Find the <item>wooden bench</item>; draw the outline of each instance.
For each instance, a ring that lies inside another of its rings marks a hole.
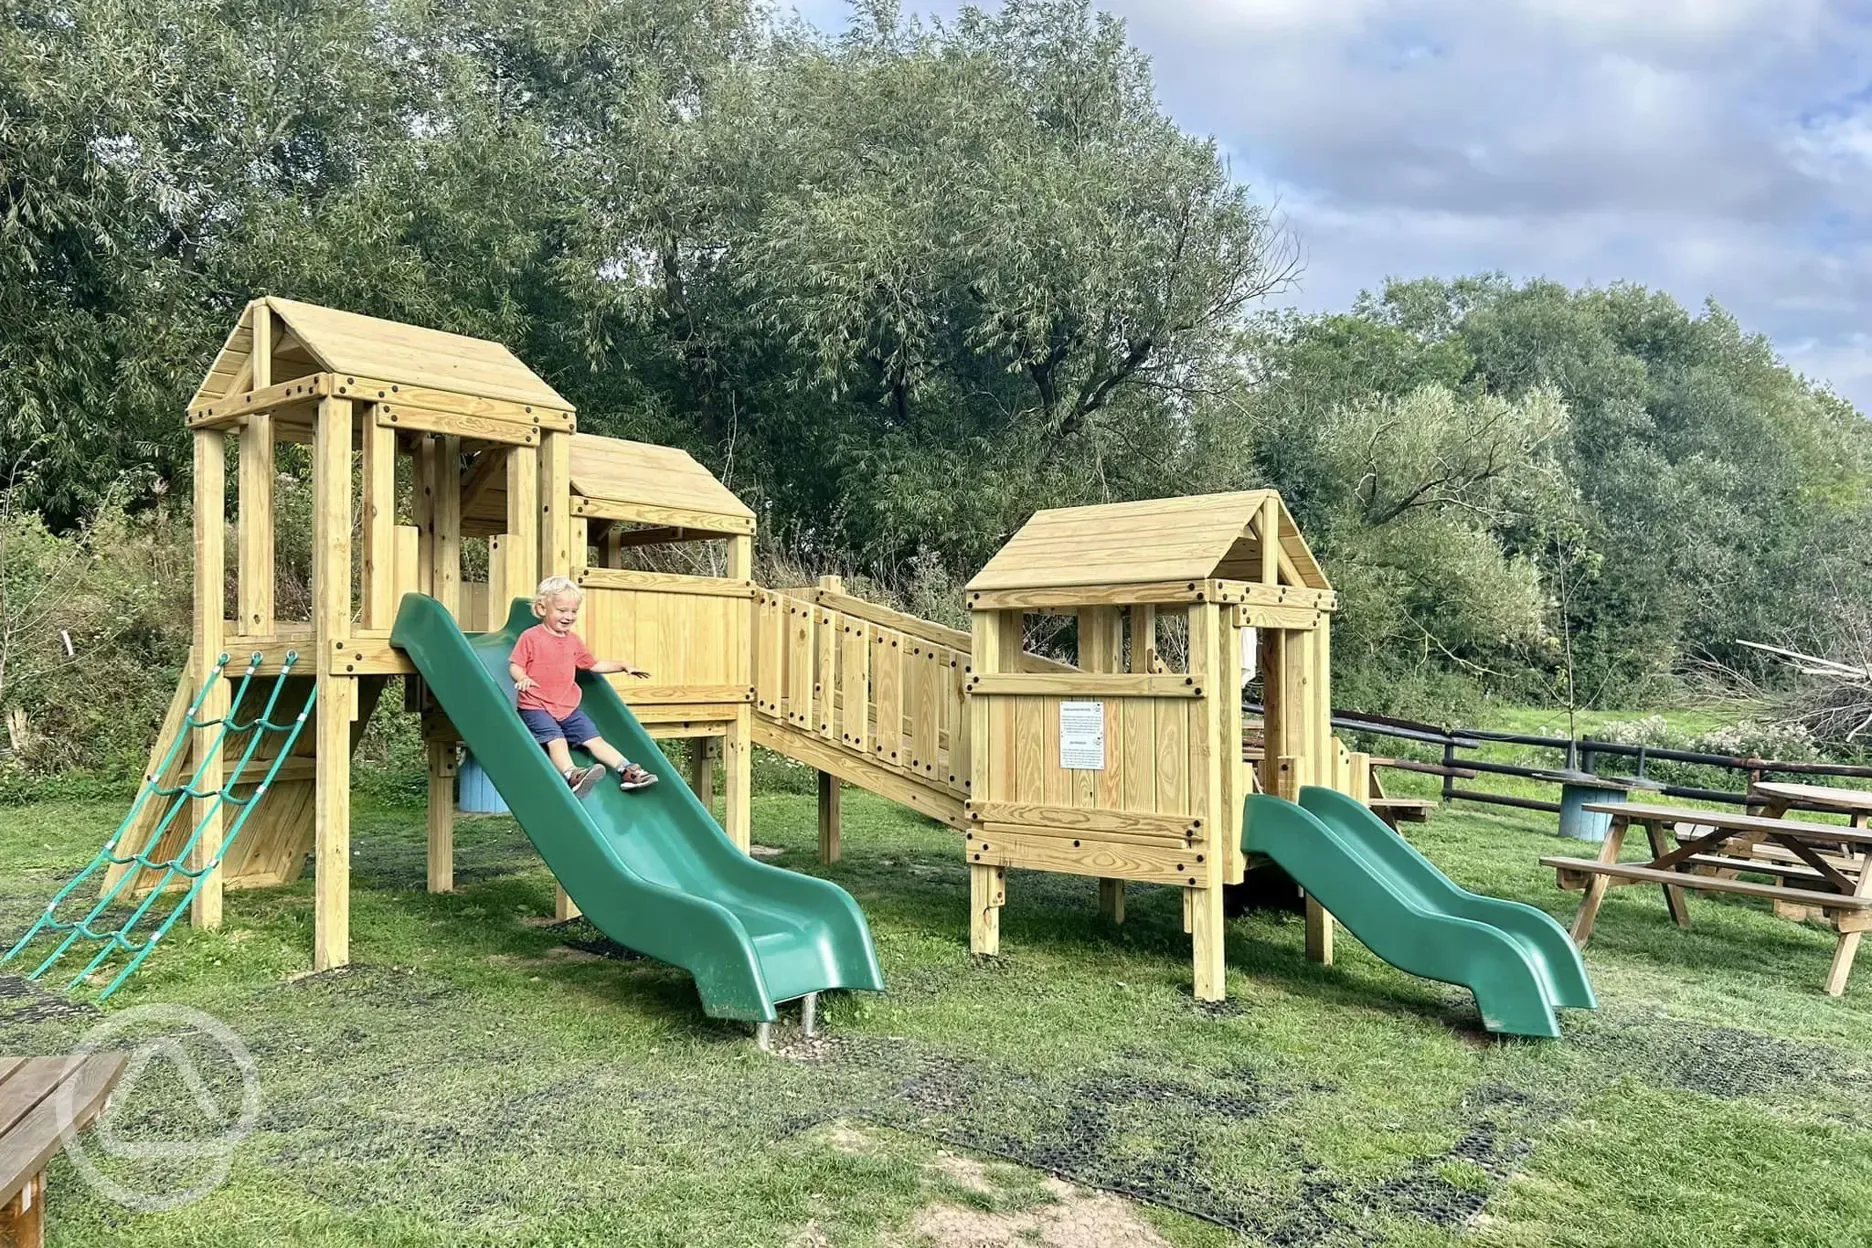
[[[45,1167],[67,1140],[101,1114],[127,1063],[127,1054],[112,1052],[79,1057],[0,1057],[0,1240],[9,1236],[16,1248],[43,1248],[44,1233]]]
[[[1688,927],[1687,891],[1713,892],[1766,898],[1789,910],[1799,908],[1824,918],[1839,935],[1825,987],[1829,996],[1842,994],[1863,933],[1872,926],[1872,871],[1856,869],[1872,844],[1872,832],[1858,828],[1642,803],[1592,803],[1585,809],[1611,815],[1611,827],[1598,858],[1543,857],[1540,862],[1555,869],[1560,887],[1586,890],[1571,933],[1581,947],[1589,940],[1598,909],[1613,882],[1629,885],[1653,884],[1662,888],[1670,914],[1679,926]],[[1622,863],[1619,859],[1627,829],[1634,824],[1645,827],[1653,856],[1647,863]],[[1764,883],[1738,877],[1746,871],[1800,882]]]
[[[1438,804],[1428,799],[1373,797],[1366,804],[1395,831],[1401,822],[1427,823],[1430,811]]]

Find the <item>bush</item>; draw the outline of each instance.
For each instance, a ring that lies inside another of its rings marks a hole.
[[[0,782],[8,785],[74,768],[120,777],[140,769],[186,660],[191,606],[191,539],[188,518],[166,504],[134,517],[112,503],[86,527],[62,535],[50,532],[36,515],[11,512],[0,498],[0,719]]]
[[[1662,715],[1650,715],[1639,719],[1607,723],[1591,734],[1594,739],[1632,746],[1787,762],[1817,761],[1821,756],[1811,733],[1799,724],[1747,719],[1700,734],[1690,734],[1674,729]],[[1730,768],[1672,760],[1646,759],[1646,777],[1675,785],[1725,790],[1740,790],[1742,774]],[[1601,754],[1594,757],[1594,770],[1601,774],[1628,775],[1635,769],[1636,759]]]

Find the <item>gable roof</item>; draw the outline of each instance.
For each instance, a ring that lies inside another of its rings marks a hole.
[[[571,439],[569,458],[571,493],[576,497],[605,502],[623,503],[746,520],[754,519],[754,512],[692,456],[678,448],[577,433]],[[464,522],[472,534],[501,531],[506,519],[506,490],[504,474],[495,474],[464,508]]]
[[[969,591],[1056,588],[1211,579],[1259,580],[1260,570],[1259,514],[1264,501],[1272,496],[1278,504],[1282,581],[1313,589],[1331,588],[1285,505],[1274,491],[1256,490],[1048,510],[1036,513],[966,586]]]
[[[755,514],[734,493],[689,454],[679,448],[577,433],[571,441],[570,475],[573,493],[586,498],[672,508],[752,520]]]
[[[275,316],[272,380],[276,383],[321,371],[368,377],[407,386],[446,390],[473,396],[570,411],[573,406],[499,343],[274,297],[250,301],[189,404],[192,409],[251,386],[255,310],[264,304]]]

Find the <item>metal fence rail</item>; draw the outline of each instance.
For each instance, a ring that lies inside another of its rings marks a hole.
[[[1442,762],[1403,758],[1374,758],[1375,765],[1442,777],[1442,798],[1557,813],[1560,803],[1457,784],[1487,775],[1500,775],[1557,786],[1556,770],[1616,775],[1598,770],[1603,758],[1629,760],[1629,768],[1619,778],[1646,780],[1646,768],[1652,761],[1679,762],[1738,772],[1742,788],[1733,790],[1665,783],[1654,789],[1663,795],[1738,806],[1748,806],[1747,786],[1776,775],[1872,780],[1872,765],[1763,759],[1603,741],[1587,736],[1569,738],[1469,728],[1450,728],[1387,717],[1335,710],[1331,719],[1335,729],[1441,748]],[[1555,752],[1559,757],[1549,766],[1531,766],[1464,756],[1492,744],[1521,745]],[[1258,715],[1263,708],[1259,702],[1244,701],[1244,711]]]

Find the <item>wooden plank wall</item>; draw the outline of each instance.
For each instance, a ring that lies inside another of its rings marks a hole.
[[[1207,789],[1216,700],[1196,693],[1197,685],[1135,673],[1108,681],[1109,691],[1099,692],[1097,674],[1068,678],[1078,689],[1054,691],[1048,674],[1003,675],[972,694],[975,721],[985,736],[973,743],[975,789],[970,802],[969,861],[1096,876],[1109,881],[1134,880],[1204,887],[1209,879],[1216,827]],[[1090,699],[1104,704],[1105,766],[1100,770],[1066,768],[1060,764],[1060,704]],[[1112,608],[1096,607],[1081,616],[1081,657],[1109,671],[1118,667],[1121,631]],[[1132,621],[1133,666],[1151,667],[1156,611]],[[1122,918],[1122,890],[1110,882],[1102,887],[1102,904],[1109,918]],[[977,618],[993,613],[1001,630],[1019,627],[1014,612],[983,612]]]
[[[754,594],[732,583],[698,577],[671,578],[667,587],[639,589],[587,588],[579,631],[591,650],[601,657],[622,659],[653,674],[647,681],[626,677],[612,678],[620,693],[632,704],[747,702],[754,684],[750,668],[748,639],[753,626]]]

